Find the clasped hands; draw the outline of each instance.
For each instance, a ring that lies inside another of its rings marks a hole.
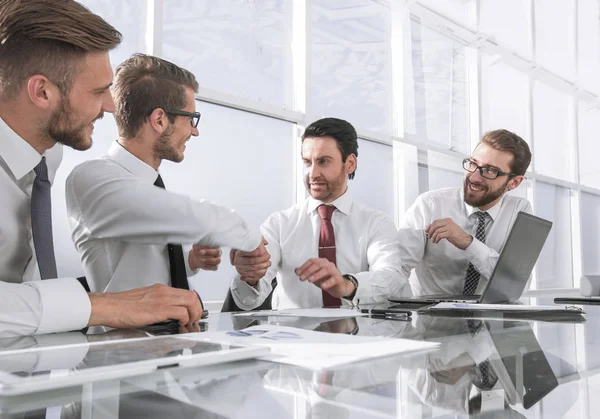
[[[313,258],[308,260],[301,266],[295,269],[294,271],[301,281],[307,281],[327,292],[333,296],[338,298],[342,298],[352,294],[355,289],[355,285],[350,281],[344,278],[337,268],[335,264],[324,258]],[[246,252],[238,250],[232,250],[230,253],[230,261],[240,275],[240,279],[252,286],[256,286],[259,280],[266,275],[268,269],[271,265],[270,256],[266,248],[267,242],[264,238],[260,247],[251,252]]]

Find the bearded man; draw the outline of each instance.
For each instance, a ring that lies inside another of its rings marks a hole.
[[[468,295],[481,294],[499,258],[500,253],[519,211],[531,213],[532,208],[528,200],[505,194],[520,185],[531,160],[531,154],[528,144],[517,134],[501,129],[488,132],[483,136],[470,157],[463,159],[465,174],[463,186],[430,191],[420,195],[406,213],[399,229],[401,246],[402,270],[404,278],[408,278],[414,267],[416,275],[409,279],[414,296],[438,294],[454,295],[459,294]]]

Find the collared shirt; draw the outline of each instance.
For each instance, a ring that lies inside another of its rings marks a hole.
[[[322,202],[309,197],[305,201],[286,210],[272,214],[261,226],[263,235],[267,241],[272,265],[254,288],[236,276],[231,287],[233,299],[239,307],[248,310],[259,306],[271,291],[271,279],[277,276],[278,284],[273,294],[272,308],[294,308],[321,307],[323,302],[321,289],[307,281],[300,281],[294,270],[302,265],[309,259],[318,257],[318,246],[321,221],[317,208]],[[401,295],[410,292],[407,281],[400,274],[401,259],[398,249],[398,238],[396,229],[393,223],[386,215],[352,200],[351,195],[347,192],[332,203],[338,209],[333,212],[331,221],[333,226],[336,246],[336,265],[341,274],[351,274],[357,278],[359,285],[354,301],[363,303],[383,301],[390,295]],[[343,304],[350,304],[348,300],[342,299]]]
[[[67,179],[66,188],[67,211],[75,245],[81,256],[88,282],[92,290],[116,292],[159,283],[170,284],[169,261],[166,247],[167,243],[188,244],[199,242],[214,246],[225,246],[248,251],[254,250],[260,245],[261,237],[259,231],[250,229],[238,214],[226,208],[204,201],[198,201],[154,186],[158,173],[115,141],[105,156],[82,163],[74,169]],[[186,264],[190,273],[186,252]]]
[[[491,275],[517,215],[521,211],[532,213],[531,204],[525,199],[505,194],[499,202],[487,211],[490,216],[486,225],[486,239],[485,244],[475,238],[478,220],[474,213],[479,209],[468,206],[464,201],[462,188],[447,188],[427,192],[419,196],[405,214],[399,228],[402,257],[402,270],[405,278],[409,277],[411,270],[415,268],[416,278],[411,277],[411,285],[414,295],[441,294],[462,294],[469,261],[482,275],[475,293],[481,293]],[[427,238],[425,230],[434,221],[443,218],[450,218],[462,229],[473,236],[473,242],[464,250],[459,249],[444,239],[435,244]]]
[[[35,176],[33,169],[41,160],[42,156],[15,132],[0,118],[0,300],[0,336],[39,334],[81,329],[87,325],[91,312],[91,303],[84,289],[75,278],[66,278],[41,281],[33,244],[31,225],[31,193]],[[47,162],[49,178],[51,184],[62,157],[62,147],[58,145],[44,152]]]

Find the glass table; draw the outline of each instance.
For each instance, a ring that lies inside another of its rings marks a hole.
[[[27,418],[44,417],[67,418],[414,418],[483,417],[514,418],[593,418],[596,404],[595,392],[600,386],[600,308],[588,306],[586,323],[473,319],[416,315],[410,320],[383,320],[366,317],[337,320],[274,317],[244,318],[227,313],[212,313],[201,325],[201,330],[215,331],[236,330],[259,324],[276,324],[326,332],[413,339],[440,342],[440,349],[426,353],[388,357],[355,363],[331,370],[313,371],[297,367],[258,360],[237,361],[208,367],[168,368],[124,379],[99,381],[69,388],[15,396],[0,397],[0,418]],[[45,367],[63,373],[102,355],[102,343],[118,339],[140,339],[150,334],[142,330],[91,330],[85,335],[77,332],[42,336],[0,339],[0,353],[16,349],[68,345],[59,359],[43,360]],[[11,368],[33,373],[42,361],[22,356],[17,358]],[[178,348],[163,348],[167,352]]]

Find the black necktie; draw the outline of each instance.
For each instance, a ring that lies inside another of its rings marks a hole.
[[[480,278],[480,274],[477,270],[472,263],[469,263],[463,289],[463,295],[473,295],[477,288]],[[489,213],[480,211],[475,213],[477,216],[479,221],[478,224],[475,238],[485,244],[486,239],[485,226]]]
[[[189,286],[188,282],[183,249],[181,245],[175,244],[168,244],[167,246],[169,258],[171,281],[171,286],[177,288],[189,290]],[[165,186],[160,175],[159,175],[154,184],[156,186],[165,189]]]
[[[53,242],[52,224],[51,203],[51,185],[49,181],[47,167],[45,157],[42,157],[41,161],[34,169],[36,176],[33,185],[31,197],[31,222],[33,241],[41,279],[57,278],[57,270]]]

